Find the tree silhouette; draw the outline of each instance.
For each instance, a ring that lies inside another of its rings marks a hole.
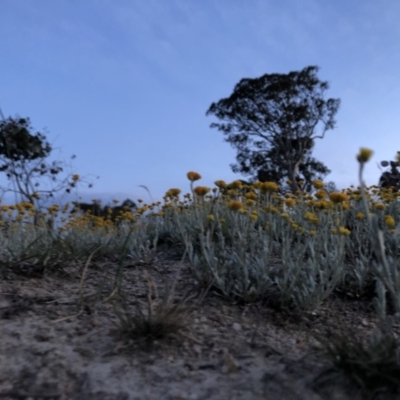
[[[60,173],[64,170],[63,163],[57,161],[45,162],[52,150],[44,135],[38,132],[33,134],[29,118],[18,117],[5,119],[0,109],[0,114],[2,117],[0,124],[0,172],[4,173],[9,181],[12,185],[12,189],[8,188],[3,190],[5,192],[10,191],[20,196],[22,201],[26,201],[34,205],[36,210],[34,220],[36,225],[40,216],[39,203],[40,199],[53,197],[55,193],[65,189],[65,192],[70,193],[72,188],[75,188],[81,179],[78,174],[69,174],[62,180],[57,179]],[[40,187],[43,178],[47,178],[52,183],[45,189]],[[93,185],[89,184],[89,188]]]
[[[222,99],[217,103],[212,103],[205,115],[213,114],[227,123],[211,123],[210,128],[217,128],[227,136],[225,140],[238,150],[237,157],[238,164],[230,164],[233,172],[256,177],[261,174],[269,179],[279,182],[285,177],[292,181],[290,187],[292,191],[298,190],[299,186],[297,180],[299,172],[304,173],[308,170],[308,179],[315,173],[327,174],[329,170],[321,163],[309,157],[315,138],[323,138],[326,131],[335,127],[334,117],[340,105],[340,99],[329,99],[325,101],[322,97],[325,91],[329,87],[327,82],[321,82],[316,76],[318,66],[309,66],[299,72],[291,72],[287,74],[267,74],[255,79],[242,79],[235,87],[231,97]],[[323,122],[322,133],[318,136],[313,133],[319,122]]]
[[[79,212],[79,211],[85,214],[89,213],[94,216],[99,217],[106,219],[110,219],[112,222],[117,223],[120,218],[122,218],[124,213],[128,211],[133,211],[137,206],[135,202],[130,199],[126,199],[120,206],[116,206],[112,207],[107,205],[102,207],[100,201],[95,201],[91,203],[79,202],[72,202],[73,206],[71,213],[72,214]]]
[[[400,151],[398,151],[397,156],[395,161],[381,161],[381,166],[385,167],[390,166],[389,170],[383,172],[379,180],[379,186],[382,188],[392,188],[395,192],[400,191],[400,173],[398,169],[400,166]]]
[[[45,141],[45,136],[40,133],[34,135],[29,132],[31,129],[29,118],[8,118],[0,122],[0,155],[4,159],[10,160],[9,162],[2,165],[0,169],[2,171],[6,170],[8,165],[13,161],[32,160],[48,157],[52,149],[49,143]]]

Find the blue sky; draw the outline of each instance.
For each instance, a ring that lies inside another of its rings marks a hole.
[[[4,115],[30,117],[34,130],[43,132],[54,148],[51,159],[68,160],[73,153],[78,157],[71,162],[71,170],[93,181],[94,187],[88,191],[85,184],[78,191],[84,199],[99,198],[106,202],[112,199],[141,198],[149,204],[152,200],[140,184],[148,187],[154,200],[161,200],[168,188],[179,187],[185,193],[189,191],[188,171],[198,171],[203,177],[197,184],[211,186],[216,179],[231,180],[245,178],[231,171],[230,164],[235,163],[236,150],[223,140],[223,133],[209,127],[217,118],[205,114],[211,103],[230,96],[236,84],[243,78],[256,78],[265,74],[298,71],[310,65],[319,65],[318,79],[330,82],[325,98],[341,98],[341,105],[336,116],[336,128],[326,133],[324,139],[317,141],[312,155],[332,170],[325,181],[334,181],[340,189],[358,183],[356,155],[360,147],[370,147],[376,152],[366,169],[365,178],[368,185],[377,184],[380,174],[377,163],[385,159],[393,159],[400,146],[400,23],[400,2],[389,0],[350,1],[346,0],[200,0],[1,0],[0,49],[0,106]],[[0,175],[0,185],[8,182]]]

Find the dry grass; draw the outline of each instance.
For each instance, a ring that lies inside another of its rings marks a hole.
[[[137,299],[134,304],[134,310],[132,310],[121,290],[119,292],[118,299],[113,302],[115,312],[119,320],[119,327],[123,333],[130,337],[134,338],[141,337],[150,340],[160,339],[170,334],[178,331],[186,326],[186,318],[193,308],[189,303],[195,296],[188,293],[180,299],[175,299],[175,281],[171,286],[167,283],[163,295],[160,296],[156,283],[149,273],[146,273],[148,288],[147,301],[147,305],[141,305]]]
[[[317,340],[323,344],[324,352],[333,363],[333,364],[343,375],[351,380],[361,391],[368,398],[373,398],[372,395],[383,391],[394,393],[399,393],[400,383],[400,340],[392,329],[392,319],[388,318],[385,322],[381,322],[380,326],[368,337],[363,336],[362,331],[340,325],[336,331],[330,330],[326,337],[316,336]]]

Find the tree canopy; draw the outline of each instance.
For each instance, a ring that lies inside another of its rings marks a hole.
[[[0,109],[0,114],[3,118],[0,122],[0,172],[4,173],[10,184],[8,188],[0,188],[4,192],[13,192],[15,195],[20,196],[22,201],[26,201],[38,207],[40,199],[45,198],[53,197],[54,193],[58,192],[64,189],[68,193],[82,180],[78,174],[69,174],[62,180],[58,179],[60,173],[64,170],[62,162],[57,161],[47,162],[47,159],[50,155],[52,148],[42,133],[38,132],[34,135],[29,118],[22,118],[18,116],[14,118],[4,118]],[[40,187],[45,177],[50,183],[46,188]],[[37,221],[38,213],[35,217],[35,224]],[[93,185],[89,183],[89,188]]]
[[[212,114],[226,123],[211,123],[210,128],[217,128],[226,136],[225,140],[237,149],[237,164],[231,164],[232,171],[267,180],[274,180],[280,183],[285,177],[292,182],[291,188],[294,192],[300,188],[297,182],[300,172],[309,182],[316,174],[325,175],[330,172],[323,164],[311,157],[311,151],[317,138],[323,138],[326,131],[335,127],[334,117],[340,105],[340,99],[323,99],[324,92],[329,88],[328,82],[321,82],[316,75],[318,66],[309,66],[300,71],[293,71],[287,74],[267,74],[255,79],[244,78],[235,87],[231,96],[211,105],[205,115]],[[314,132],[319,122],[323,123],[322,131],[318,136]]]
[[[32,160],[48,156],[52,150],[50,144],[45,141],[45,136],[38,132],[34,135],[30,133],[31,127],[29,118],[8,118],[0,122],[0,155],[11,161]],[[3,170],[5,169],[7,164],[2,166]]]

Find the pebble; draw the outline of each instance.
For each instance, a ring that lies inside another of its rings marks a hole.
[[[232,324],[232,329],[237,332],[241,331],[241,329],[242,329],[240,324],[236,322]]]

